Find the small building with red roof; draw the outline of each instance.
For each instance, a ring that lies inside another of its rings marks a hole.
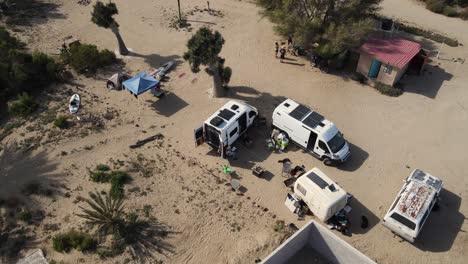
[[[427,60],[427,56],[420,44],[407,40],[399,38],[381,38],[371,37],[358,50],[360,56],[356,71],[376,82],[380,82],[392,86],[401,79],[404,73],[410,70],[419,74]]]

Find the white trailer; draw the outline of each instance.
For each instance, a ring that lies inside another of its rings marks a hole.
[[[234,143],[240,136],[246,132],[248,128],[252,126],[258,115],[258,111],[256,108],[245,103],[233,101],[229,101],[222,107],[207,119],[202,126],[196,128],[194,132],[195,136],[195,142],[196,146],[202,145],[205,141],[208,145],[217,150],[221,157],[224,157],[226,148]]]
[[[415,241],[434,206],[438,199],[442,186],[442,180],[439,179],[416,168],[406,180],[401,190],[398,194],[397,197],[384,217],[383,221],[383,225],[399,236],[412,243]]]
[[[313,214],[319,219],[325,222],[338,212],[346,207],[348,200],[347,192],[341,188],[338,184],[325,175],[322,171],[317,168],[314,168],[301,176],[295,181],[294,188],[294,195],[305,203]]]
[[[309,109],[309,108],[290,99],[288,99],[283,102],[274,110],[272,118],[272,127],[287,135],[286,136],[294,143],[323,161],[325,165],[329,166],[335,163],[341,163],[346,161],[350,155],[349,147],[342,134],[332,122],[326,119],[318,113]]]

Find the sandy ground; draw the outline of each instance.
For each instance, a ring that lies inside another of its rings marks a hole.
[[[318,167],[354,196],[352,216],[352,236],[342,238],[379,263],[464,263],[467,245],[466,226],[468,183],[465,176],[468,172],[465,136],[468,132],[468,96],[466,90],[468,66],[450,60],[468,55],[466,46],[452,48],[424,41],[425,47],[435,52],[442,46],[439,60],[434,58],[424,75],[405,80],[405,94],[397,98],[386,97],[369,88],[337,75],[325,75],[310,67],[306,61],[295,58],[282,65],[273,56],[273,42],[279,39],[274,33],[270,22],[258,15],[259,8],[245,1],[222,0],[210,3],[212,8],[221,12],[224,16],[213,16],[201,11],[188,16],[194,29],[204,25],[220,31],[226,40],[222,53],[233,72],[228,97],[221,99],[211,99],[208,95],[212,81],[205,73],[193,74],[181,57],[191,33],[170,28],[168,21],[176,15],[176,2],[140,0],[136,2],[116,0],[120,12],[117,17],[123,39],[134,54],[124,58],[128,70],[133,73],[154,68],[171,59],[177,60],[177,66],[163,86],[170,93],[160,100],[147,93],[136,100],[126,92],[108,91],[103,80],[77,78],[75,85],[67,85],[67,89],[84,94],[83,112],[104,115],[109,108],[119,113],[117,118],[107,121],[103,131],[81,136],[68,132],[26,154],[3,151],[0,176],[10,179],[0,186],[2,193],[13,193],[32,178],[50,182],[72,195],[70,199],[37,198],[37,202],[54,217],[46,217],[38,227],[39,246],[50,249],[48,258],[74,263],[82,259],[88,262],[97,261],[96,257],[75,252],[67,255],[51,252],[43,223],[61,223],[61,230],[83,226],[83,221],[72,215],[80,210],[73,200],[97,187],[88,180],[87,169],[101,163],[113,164],[112,160],[124,160],[126,168],[141,154],[154,172],[148,179],[135,172],[133,181],[125,190],[139,186],[140,191],[130,192],[128,202],[129,208],[141,209],[145,204],[151,205],[155,217],[175,232],[165,240],[171,247],[157,258],[169,263],[238,263],[252,263],[256,257],[263,258],[279,244],[279,236],[272,227],[277,218],[302,226],[306,221],[299,221],[283,204],[286,193],[277,160],[288,157],[296,164],[304,164],[307,168]],[[284,154],[270,153],[262,143],[269,133],[268,129],[253,129],[250,133],[255,142],[251,148],[240,146],[239,159],[230,163],[244,188],[244,196],[234,195],[225,184],[230,179],[219,172],[219,166],[228,162],[215,157],[207,146],[194,148],[193,129],[229,99],[245,101],[257,107],[269,120],[275,106],[287,97],[312,107],[337,124],[351,145],[352,160],[337,168],[324,166],[319,160],[293,147]],[[421,241],[414,245],[404,242],[382,226],[380,221],[406,178],[413,168],[420,168],[445,180],[440,209],[430,217],[421,234]],[[53,53],[60,47],[63,38],[70,35],[84,42],[115,50],[117,42],[110,31],[96,27],[90,20],[91,6],[80,6],[74,1],[62,0],[49,16],[33,27],[21,26],[23,39],[31,48]],[[436,15],[409,0],[383,1],[382,13],[457,37],[463,44],[468,43],[467,22]],[[152,143],[138,150],[129,151],[128,144],[158,132],[163,133],[165,137],[162,143]],[[30,132],[23,127],[4,140],[3,144],[13,144],[40,132]],[[255,162],[272,172],[269,178],[259,179],[251,175],[250,169]],[[199,0],[181,4],[185,13],[207,3]],[[370,226],[364,230],[359,227],[361,214],[367,216]],[[63,104],[62,114],[66,113],[67,96],[59,96]],[[40,142],[47,141],[48,133]],[[43,128],[53,131],[50,125]],[[87,129],[77,125],[80,131]]]

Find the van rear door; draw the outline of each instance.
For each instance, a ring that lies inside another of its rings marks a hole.
[[[195,129],[194,130],[195,146],[197,147],[205,143],[204,131],[203,130],[203,125]]]

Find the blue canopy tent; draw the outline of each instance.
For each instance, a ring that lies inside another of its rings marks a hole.
[[[134,77],[125,81],[122,83],[126,90],[127,89],[132,94],[136,97],[141,94],[149,90],[158,86],[160,82],[146,72],[142,72]]]

